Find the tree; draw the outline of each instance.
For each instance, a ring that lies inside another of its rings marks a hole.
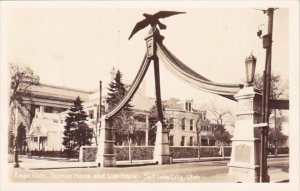
[[[204,121],[204,116],[202,116],[206,114],[203,112],[201,112],[201,114],[200,112],[196,122],[196,134],[197,138],[198,154],[198,158],[200,161],[200,156],[201,156],[200,152],[201,140],[201,133],[203,124],[205,120]]]
[[[279,99],[285,99],[289,97],[288,94],[288,86],[285,82],[284,84],[283,81],[280,76],[281,75],[273,74],[273,72],[271,76],[270,87],[270,99],[276,100]],[[262,92],[263,90],[263,76],[260,74],[256,74],[254,78],[254,82],[253,83],[255,87],[256,88]]]
[[[10,76],[11,80],[10,95],[9,105],[14,104],[12,103],[18,104],[22,106],[24,106],[24,97],[30,97],[31,99],[31,93],[30,89],[35,86],[39,86],[39,76],[34,74],[33,70],[29,67],[22,67],[14,64],[10,64]]]
[[[126,93],[126,89],[124,84],[122,81],[122,74],[118,69],[117,72],[112,82],[110,82],[108,89],[108,99],[107,97],[108,108],[109,110],[115,107],[122,99],[125,95]],[[132,106],[130,104],[130,100],[129,103],[127,103],[123,109],[129,111],[131,111]]]
[[[234,118],[231,111],[230,110],[220,106],[219,105],[218,107],[216,102],[211,102],[210,105],[206,106],[209,108],[207,110],[210,115],[209,114],[210,122],[211,120],[213,126],[216,126],[213,128],[213,132],[212,139],[213,139],[221,143],[222,149],[222,154],[224,158],[224,151],[223,147],[225,144],[226,143],[227,145],[230,144],[231,140],[231,136],[227,130],[226,130],[225,126],[232,126],[234,122]]]
[[[122,145],[124,141],[127,141],[129,144],[129,141],[134,139],[135,135],[134,134],[136,130],[136,127],[135,122],[131,114],[128,114],[128,111],[123,110],[122,109],[114,119],[112,125],[118,129],[115,132],[115,140],[117,145]]]
[[[77,128],[74,133],[75,135],[75,139],[77,143],[77,147],[80,148],[82,146],[87,146],[91,145],[91,140],[93,137],[93,130],[89,128],[89,126],[85,123],[79,123],[77,127]]]
[[[282,133],[282,128],[283,122],[287,121],[287,117],[279,110],[279,112],[277,112],[276,111],[274,116],[272,116],[271,120],[274,120],[274,122],[277,121],[274,124],[274,128],[270,128],[269,132],[268,141],[270,146],[274,146],[274,152],[275,156],[277,156],[278,150],[278,145],[279,147],[283,145],[284,145],[287,139],[287,136]],[[278,113],[278,115],[276,115],[276,113]]]
[[[288,99],[289,95],[288,94],[288,87],[287,83],[283,83],[283,81],[280,76],[281,75],[273,74],[273,72],[271,76],[270,87],[270,99],[274,100],[283,99]],[[277,140],[278,140],[283,137],[281,131],[281,124],[282,114],[278,119],[277,114],[278,110],[276,109],[270,109],[269,114],[269,116],[271,116],[273,112],[274,116],[273,118],[274,122],[274,130],[270,129],[269,136],[269,140],[274,140],[275,150],[275,156],[277,156],[278,146]],[[263,91],[263,76],[259,74],[256,74],[254,80],[254,86],[261,91]]]
[[[117,144],[122,144],[126,139],[128,142],[133,133],[134,135],[135,128],[132,109],[131,111],[132,106],[130,104],[130,100],[124,107],[121,111],[119,111],[116,115],[112,117],[112,126],[115,130],[114,133],[114,137]],[[112,82],[110,82],[108,89],[108,99],[107,97],[108,109],[110,110],[120,103],[119,102],[123,99],[123,98],[126,94],[126,89],[124,84],[122,81],[122,74],[118,69],[117,72]]]
[[[200,161],[200,155],[201,155],[200,151],[202,150],[200,150],[201,142],[201,133],[203,129],[204,126],[208,126],[209,122],[206,118],[206,111],[199,111],[199,113],[198,117],[196,121],[196,134],[197,138],[198,154],[198,158]]]
[[[63,144],[65,148],[65,151],[68,155],[71,158],[72,154],[79,150],[80,147],[86,145],[91,145],[91,138],[93,137],[93,133],[91,129],[89,128],[85,122],[87,117],[86,113],[83,109],[82,102],[79,96],[78,96],[74,102],[74,105],[71,107],[65,120],[66,125],[64,126],[65,130],[64,131]]]
[[[152,106],[149,113],[149,119],[148,117],[149,122],[149,126],[150,128],[148,130],[148,143],[149,145],[153,145],[155,144],[156,136],[156,132],[157,128],[156,127],[156,123],[157,123],[159,119],[158,118],[157,108],[157,104],[156,104]],[[162,104],[163,116],[165,116],[164,108],[167,106],[163,103]]]
[[[26,143],[26,128],[23,124],[22,121],[18,127],[17,134],[17,149],[18,147],[21,151],[24,150],[24,147],[27,146]]]
[[[39,85],[39,76],[34,74],[33,70],[29,67],[25,66],[21,66],[11,63],[9,64],[10,70],[10,77],[11,83],[10,81],[9,98],[9,110],[10,112],[9,133],[8,137],[10,149],[13,145],[13,140],[15,135],[13,133],[14,125],[18,122],[16,118],[19,112],[21,116],[27,116],[27,112],[28,113],[32,116],[34,115],[33,114],[28,104],[25,104],[24,98],[25,98],[30,101],[31,101],[32,95],[31,91],[33,87],[35,87]],[[30,120],[27,120],[25,125],[28,126],[30,125]]]

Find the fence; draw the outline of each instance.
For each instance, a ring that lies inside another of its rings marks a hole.
[[[198,156],[198,146],[176,147],[171,146],[170,149],[170,153],[171,157],[175,159],[182,158],[197,158]],[[131,152],[132,160],[149,160],[153,159],[154,146],[132,146],[131,148]],[[80,151],[80,156],[79,160],[83,162],[92,162],[96,160],[97,148],[98,147],[92,146],[83,146]],[[221,156],[220,147],[216,146],[201,146],[200,149],[200,156],[203,157],[214,157]],[[117,161],[124,160],[129,160],[129,147],[127,146],[115,146],[116,159]],[[224,147],[225,155],[226,156],[230,156],[231,152],[231,147],[227,146]]]
[[[23,151],[18,153],[19,155],[36,156],[41,157],[45,157],[62,158],[69,158],[69,156],[66,152],[60,151],[39,151],[35,150],[33,151],[26,151],[28,152]],[[71,158],[77,158],[79,157],[79,153],[77,152],[75,152],[73,153]]]
[[[182,158],[198,158],[198,146],[192,146],[178,147],[170,146],[170,153],[171,157],[175,159]],[[132,160],[149,160],[153,159],[154,146],[132,146],[131,148]],[[80,161],[96,161],[97,147],[95,146],[83,146],[80,152],[75,152],[71,158],[79,158]],[[23,155],[45,157],[69,158],[68,154],[62,151],[40,151],[34,150],[36,151],[19,151],[18,155]],[[200,146],[200,157],[214,157],[221,156],[220,150],[220,146]],[[128,146],[115,146],[116,160],[129,160],[129,150]],[[289,147],[278,148],[278,154],[289,154]],[[231,152],[231,146],[224,146],[224,150],[225,156],[230,156]],[[269,154],[274,154],[271,150]]]

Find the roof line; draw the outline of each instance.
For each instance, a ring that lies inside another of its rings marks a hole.
[[[83,93],[89,93],[90,94],[95,92],[92,91],[83,90],[79,89],[73,88],[61,86],[53,85],[48,84],[40,83],[40,86],[43,86],[56,88],[68,90],[75,91]]]

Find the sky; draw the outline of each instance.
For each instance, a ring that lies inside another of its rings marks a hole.
[[[141,64],[146,48],[144,39],[147,35],[149,27],[140,31],[128,40],[129,35],[137,22],[143,19],[142,13],[154,13],[161,10],[183,11],[187,13],[173,16],[160,20],[167,26],[167,30],[161,30],[161,34],[165,37],[164,44],[174,55],[195,71],[213,81],[223,83],[241,83],[245,78],[245,58],[252,53],[257,58],[256,73],[262,73],[265,62],[265,51],[262,47],[262,40],[255,35],[259,27],[263,30],[263,35],[267,33],[268,17],[262,11],[255,9],[264,7],[249,7],[239,8],[188,6],[158,6],[150,8],[131,6],[110,6],[106,7],[96,6],[73,7],[68,6],[18,7],[13,7],[7,10],[7,56],[8,62],[30,66],[40,77],[40,82],[43,83],[86,90],[94,90],[98,88],[99,80],[103,81],[104,90],[106,88],[110,78],[110,72],[113,66],[121,71],[125,82],[131,84]],[[274,12],[272,71],[282,76],[286,83],[289,77],[289,9],[281,8]],[[194,99],[199,105],[208,100],[218,100],[226,102],[223,98],[194,89],[178,79],[161,64],[160,68],[161,78],[161,90],[163,98],[174,97],[182,99]],[[153,65],[151,64],[143,82],[146,88],[147,96],[155,97]]]

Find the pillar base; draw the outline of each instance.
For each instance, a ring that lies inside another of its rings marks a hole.
[[[236,182],[259,182],[260,180],[260,169],[259,165],[251,165],[234,163],[230,163],[228,164],[229,168],[229,176]]]
[[[113,155],[109,156],[111,155],[97,155],[97,161],[96,159],[97,165],[97,166],[102,168],[105,167],[115,167],[116,165],[116,158],[114,153]]]
[[[156,125],[157,129],[156,136],[156,140],[154,150],[154,156],[153,161],[158,163],[159,165],[166,164],[170,164],[171,162],[170,151],[169,147],[168,132],[166,128],[162,126],[161,122],[159,120]]]

